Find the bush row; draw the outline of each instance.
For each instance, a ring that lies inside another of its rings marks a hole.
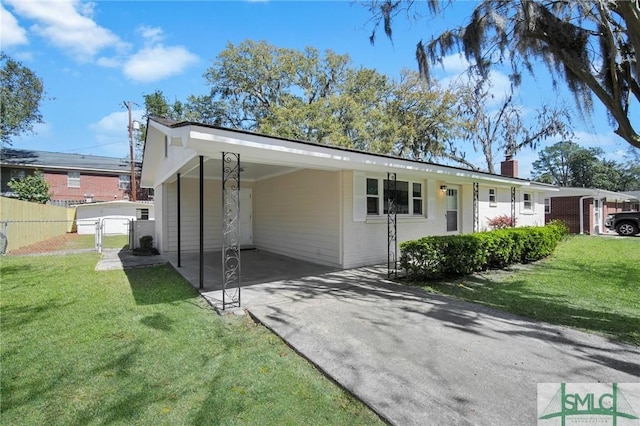
[[[417,240],[407,241],[400,245],[401,250],[400,265],[409,276],[429,279],[468,274],[484,270],[504,267],[514,263],[525,263],[541,259],[552,253],[560,240],[568,234],[568,229],[565,224],[559,221],[554,221],[543,227],[527,227],[500,229],[493,231],[451,236],[428,236]]]

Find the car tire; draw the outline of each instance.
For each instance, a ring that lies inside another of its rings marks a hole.
[[[631,222],[621,222],[623,223],[619,223],[616,227],[616,231],[619,235],[624,236],[632,236],[640,232],[637,225]]]

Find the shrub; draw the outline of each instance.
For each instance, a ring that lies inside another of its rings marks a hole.
[[[451,276],[465,275],[475,272],[492,268],[502,268],[514,263],[524,263],[539,260],[551,254],[561,239],[568,234],[568,230],[564,224],[552,223],[543,227],[504,228],[493,231],[451,236],[430,236],[400,244],[401,251],[400,266],[411,276],[416,276],[430,279]]]
[[[141,248],[145,250],[151,250],[153,247],[153,237],[149,235],[146,235],[140,238],[140,248]]]

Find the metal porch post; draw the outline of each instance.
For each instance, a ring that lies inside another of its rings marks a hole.
[[[204,178],[203,165],[204,163],[203,156],[199,156],[199,178],[200,182],[199,189],[199,211],[200,215],[199,226],[199,232],[200,236],[199,245],[199,288],[202,289],[204,288],[204,219]]]
[[[473,232],[479,232],[479,183],[474,181],[473,186]]]
[[[181,268],[181,183],[180,178],[181,176],[179,172],[177,175],[177,266]]]
[[[511,226],[515,228],[516,222],[515,224],[516,218],[516,189],[515,187],[511,187]]]
[[[240,244],[240,175],[241,171],[240,162],[240,154],[234,153],[222,152],[222,204],[223,208],[222,217],[222,229],[223,235],[222,260],[223,300],[222,309],[240,307],[241,273]]]
[[[387,172],[387,176],[388,196],[386,200],[387,208],[388,241],[388,278],[395,277],[396,279],[398,274],[397,267],[397,188],[396,173]]]

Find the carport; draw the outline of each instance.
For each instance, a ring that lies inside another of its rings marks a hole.
[[[249,284],[258,276],[277,278],[285,273],[295,273],[296,268],[303,265],[310,272],[340,267],[341,170],[335,165],[319,164],[316,158],[268,143],[268,138],[240,132],[216,129],[211,135],[206,128],[194,129],[195,123],[178,123],[152,118],[149,123],[143,163],[142,186],[155,185],[157,226],[155,239],[156,247],[201,291],[222,290],[221,307],[225,309],[240,306],[240,272],[242,268],[242,285]],[[316,182],[323,182],[323,188],[313,188]]]

